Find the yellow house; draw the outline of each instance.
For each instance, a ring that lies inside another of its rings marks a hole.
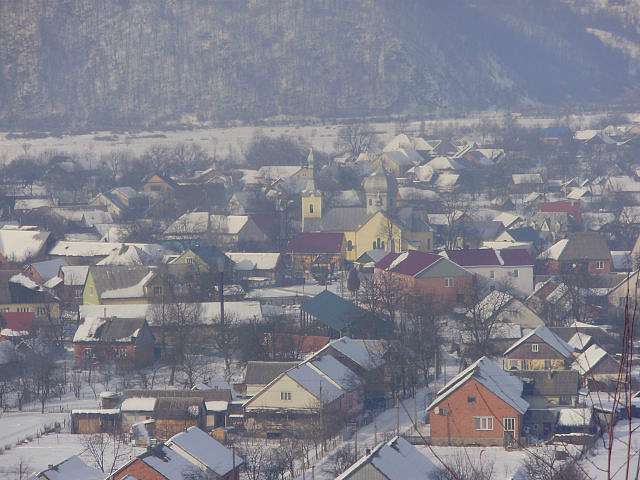
[[[154,270],[148,267],[139,267],[94,266],[89,269],[83,291],[83,304],[94,305],[129,304],[151,303],[155,300],[162,298],[164,286],[159,282]]]

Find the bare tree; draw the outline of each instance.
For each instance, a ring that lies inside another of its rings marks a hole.
[[[471,238],[472,232],[469,226],[469,221],[473,219],[474,211],[470,202],[464,195],[457,193],[441,194],[441,201],[443,210],[445,217],[445,222],[442,241],[445,249],[455,249],[461,247],[461,243],[466,244]]]
[[[237,326],[238,321],[236,316],[229,314],[225,314],[222,318],[219,316],[214,320],[212,342],[214,346],[223,357],[225,365],[225,375],[228,380],[231,373],[231,363],[234,352],[237,350],[238,330]]]
[[[357,460],[354,446],[350,443],[346,443],[331,455],[324,465],[323,468],[324,473],[329,474],[333,478],[337,477],[351,466]]]
[[[355,124],[345,125],[338,130],[335,144],[335,148],[339,153],[348,155],[350,160],[356,160],[361,153],[368,152],[374,145],[376,141],[376,135],[371,125],[364,123],[357,123]]]
[[[522,463],[522,467],[526,480],[583,480],[587,478],[574,459],[570,458],[566,460],[557,460],[555,449],[551,447],[541,449],[537,449],[535,451],[529,451]]]
[[[124,436],[121,432],[116,431],[112,433],[99,433],[82,435],[81,442],[85,450],[85,454],[98,469],[107,474],[113,473],[116,468],[128,457],[128,449],[125,441]]]
[[[494,478],[494,472],[495,462],[481,456],[477,459],[468,455],[463,449],[458,449],[448,460],[445,464],[434,476],[434,480],[490,480]]]
[[[481,278],[476,275],[466,293],[464,305],[465,312],[459,319],[460,329],[464,346],[462,354],[468,360],[476,359],[484,355],[491,356],[496,354],[493,341],[496,337],[503,323],[503,314],[509,313],[513,315],[517,313],[512,305],[512,296],[506,287],[492,290]]]
[[[26,480],[31,479],[34,473],[34,468],[23,458],[19,458],[15,464],[7,473],[10,475],[6,480]]]

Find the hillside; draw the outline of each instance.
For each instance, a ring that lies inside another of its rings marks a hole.
[[[625,18],[598,5],[598,0],[428,0],[157,0],[25,0],[0,3],[0,129],[60,128],[76,129],[159,126],[188,117],[203,121],[250,120],[281,115],[331,117],[373,115],[408,112],[453,112],[500,107],[521,108],[531,105],[592,104],[630,98],[637,80],[637,33]]]

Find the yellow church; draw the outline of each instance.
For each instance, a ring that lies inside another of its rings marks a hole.
[[[380,249],[392,252],[408,250],[431,250],[433,243],[433,232],[429,229],[410,228],[394,216],[397,187],[394,178],[380,169],[365,178],[362,184],[365,206],[337,207],[324,210],[323,194],[316,189],[313,177],[309,181],[307,187],[301,194],[302,230],[306,232],[335,232],[344,234],[346,245],[346,260],[353,261],[366,252],[372,249]],[[308,160],[311,171],[313,171],[313,152],[310,152]]]

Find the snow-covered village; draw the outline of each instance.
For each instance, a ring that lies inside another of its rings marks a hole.
[[[637,480],[640,472],[640,324],[636,328],[640,267],[640,106],[632,93],[638,84],[640,5],[636,0],[487,1],[435,6],[437,2],[362,0],[340,7],[333,2],[179,2],[43,0],[0,4],[0,480]],[[427,54],[443,65],[437,74],[421,57]],[[440,30],[451,38],[451,47],[434,40]],[[376,29],[392,32],[373,42],[368,34]],[[453,63],[477,75],[448,72]]]

